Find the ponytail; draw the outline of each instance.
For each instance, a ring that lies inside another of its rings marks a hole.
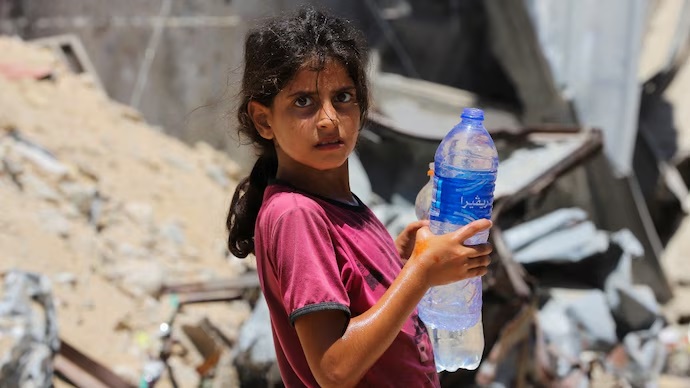
[[[264,192],[270,180],[275,178],[278,165],[276,152],[274,147],[265,147],[265,153],[258,158],[249,176],[245,178],[238,184],[231,202],[226,223],[229,232],[228,243],[228,248],[233,255],[239,258],[244,258],[254,251],[254,234],[256,221],[263,199]]]

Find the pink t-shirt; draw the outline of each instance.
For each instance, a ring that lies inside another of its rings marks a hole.
[[[282,183],[267,186],[255,230],[255,247],[259,279],[270,311],[274,341],[283,381],[287,387],[319,386],[310,370],[294,327],[295,320],[300,316],[322,310],[341,310],[348,318],[363,314],[381,297],[399,273],[402,265],[393,240],[385,228],[370,210],[360,202],[356,207],[299,191]],[[358,386],[387,387],[436,387],[440,385],[433,358],[433,353],[427,332],[415,309],[391,345],[364,376]]]

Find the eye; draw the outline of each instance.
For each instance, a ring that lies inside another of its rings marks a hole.
[[[354,98],[352,93],[346,92],[340,92],[336,97],[336,102],[344,103],[351,102],[353,98]]]
[[[313,104],[313,99],[312,101],[311,97],[305,96],[300,96],[295,100],[294,105],[298,107],[305,107],[309,106]]]

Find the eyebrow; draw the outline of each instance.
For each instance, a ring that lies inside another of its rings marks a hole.
[[[310,96],[319,94],[314,90],[299,90],[297,91],[292,93],[287,96],[289,98],[294,97],[300,95],[308,95]],[[353,85],[349,86],[345,86],[336,90],[335,89],[335,94],[343,92],[356,90],[356,87]]]

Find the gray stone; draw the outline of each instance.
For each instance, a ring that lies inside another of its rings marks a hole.
[[[60,284],[68,284],[73,286],[77,284],[77,277],[74,273],[68,272],[60,272],[56,274],[53,277],[54,282]]]
[[[110,277],[114,279],[118,279],[123,290],[136,297],[141,297],[147,295],[156,296],[160,291],[164,283],[166,276],[165,268],[159,263],[155,261],[143,261],[135,259],[120,263],[109,273]]]
[[[164,159],[166,163],[175,168],[185,172],[192,172],[195,170],[192,164],[174,155],[165,155]]]
[[[64,238],[70,235],[72,226],[71,222],[63,215],[57,211],[52,209],[40,211],[38,215],[41,220],[41,225],[44,229],[57,235]]]
[[[14,150],[24,158],[29,161],[43,171],[51,175],[62,177],[68,173],[68,168],[45,150],[20,142],[14,144]]]
[[[123,243],[118,245],[117,253],[121,258],[126,259],[145,259],[150,256],[150,251],[144,248],[134,245],[130,243]]]
[[[93,200],[96,196],[96,188],[92,186],[71,182],[64,182],[59,185],[59,189],[62,193],[79,211],[83,215],[89,217],[91,212]]]
[[[3,158],[3,164],[4,168],[9,174],[13,176],[17,176],[21,175],[24,171],[24,166],[19,162],[8,157]]]
[[[227,176],[224,170],[219,166],[215,164],[211,164],[206,167],[206,174],[213,180],[222,187],[225,188],[229,187],[230,181]]]
[[[57,191],[43,180],[32,174],[26,172],[20,176],[20,181],[25,192],[36,197],[47,201],[56,202],[60,202],[61,197]]]
[[[138,202],[129,202],[124,205],[124,209],[128,217],[133,221],[141,225],[149,225],[153,223],[153,208],[150,204],[146,203]]]
[[[169,241],[174,243],[179,246],[185,245],[186,239],[184,230],[182,225],[176,221],[172,221],[164,224],[160,227],[159,231],[159,235]]]

